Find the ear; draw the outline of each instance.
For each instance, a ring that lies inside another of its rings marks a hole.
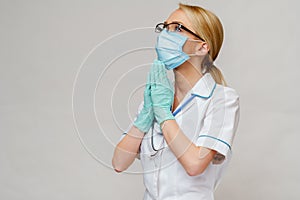
[[[207,54],[209,52],[209,48],[207,43],[205,42],[201,42],[203,43],[199,43],[197,46],[196,51],[196,55],[202,56]]]

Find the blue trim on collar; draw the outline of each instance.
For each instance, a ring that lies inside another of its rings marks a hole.
[[[193,93],[192,94],[192,95],[202,98],[207,99],[211,97],[216,87],[216,83],[215,83],[213,88],[210,94],[208,95],[210,96],[203,96]]]
[[[211,97],[216,87],[216,82],[209,96],[207,96],[207,97],[192,93],[191,92],[191,96],[179,107],[172,113],[174,117],[175,116],[181,111],[182,111],[182,110],[194,97],[198,97],[202,98],[207,99]],[[171,111],[172,107],[172,105],[170,109]]]

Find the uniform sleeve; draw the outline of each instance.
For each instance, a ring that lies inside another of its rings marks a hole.
[[[196,143],[197,146],[201,146],[218,151],[213,161],[214,164],[219,164],[223,162],[225,158],[229,157],[231,153],[231,149],[235,134],[238,126],[239,120],[240,111],[239,104],[239,97],[235,90],[231,88],[227,87],[222,87],[211,97],[211,101],[208,107],[208,109],[204,118],[203,125],[200,130]]]
[[[125,137],[128,132],[132,127],[134,122],[137,118],[137,117],[141,111],[143,107],[143,103],[145,102],[142,101],[139,106],[133,120],[129,126],[127,128],[122,134],[118,142],[119,142]],[[140,159],[140,156],[138,152],[137,158]]]

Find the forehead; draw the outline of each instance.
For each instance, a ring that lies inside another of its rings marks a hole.
[[[175,11],[171,13],[169,17],[167,18],[165,22],[170,23],[170,22],[174,22],[174,21],[182,23],[183,25],[187,27],[191,27],[191,23],[190,22],[183,11],[180,9],[176,9]]]

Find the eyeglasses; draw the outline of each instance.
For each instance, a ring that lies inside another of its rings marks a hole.
[[[167,28],[168,31],[172,31],[172,32],[176,31],[177,32],[182,32],[180,31],[184,30],[188,32],[198,38],[204,42],[206,41],[203,39],[195,33],[184,26],[178,22],[172,22],[168,24],[166,23],[158,23],[155,28],[155,32],[159,33],[164,30],[163,29]]]

